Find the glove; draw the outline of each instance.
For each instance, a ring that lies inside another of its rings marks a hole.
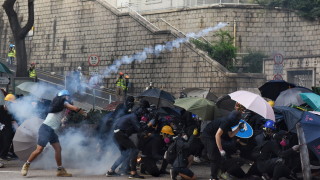
[[[223,158],[226,154],[227,153],[223,150],[220,150],[220,154]]]
[[[295,145],[291,148],[295,151],[299,151],[300,147],[300,145]]]
[[[241,122],[240,124],[239,122],[239,129],[243,129],[245,124],[243,123],[245,122]]]
[[[193,131],[193,135],[195,136],[199,134],[198,129],[196,127]]]

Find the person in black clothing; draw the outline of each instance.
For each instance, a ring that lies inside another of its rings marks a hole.
[[[131,175],[129,176],[130,180],[132,178],[139,178],[143,179],[144,177],[137,174],[136,169],[137,162],[137,158],[139,151],[134,142],[130,139],[129,138],[133,133],[137,133],[142,131],[146,128],[151,126],[155,124],[155,120],[150,120],[146,126],[147,127],[142,127],[140,123],[140,121],[141,117],[147,113],[147,110],[143,108],[138,108],[135,112],[121,117],[116,121],[114,131],[114,140],[118,147],[121,152],[121,155],[115,162],[107,173],[107,177],[108,176],[118,175],[115,172],[116,168],[122,163],[125,163],[126,158],[128,157],[129,162],[131,171]]]
[[[5,99],[5,105],[1,106],[0,107],[0,158],[3,159],[8,159],[8,153],[10,150],[10,149],[14,135],[14,131],[13,128],[17,128],[18,125],[13,116],[9,113],[8,108],[9,106],[10,108],[10,103],[13,103],[15,99],[15,96],[11,94],[8,94]]]
[[[218,179],[217,174],[221,164],[221,157],[225,157],[226,153],[223,148],[222,143],[223,145],[223,141],[227,141],[234,137],[243,126],[244,125],[239,123],[241,116],[242,113],[238,111],[232,111],[227,117],[216,119],[209,123],[203,131],[201,138],[206,150],[208,158],[210,162],[211,170],[211,179]],[[238,126],[233,132],[231,128],[239,124],[239,126]]]
[[[296,179],[296,177],[286,165],[284,159],[287,158],[293,158],[297,156],[297,152],[299,151],[300,145],[295,145],[290,148],[286,150],[282,151],[280,145],[280,141],[273,138],[269,140],[268,140],[262,144],[260,152],[260,154],[257,159],[257,165],[258,169],[263,175],[266,179],[271,179],[272,176],[272,180],[277,180],[281,178],[281,177],[285,177],[289,179]]]

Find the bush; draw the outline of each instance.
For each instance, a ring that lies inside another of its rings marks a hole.
[[[250,52],[248,55],[244,56],[242,60],[244,64],[248,64],[248,66],[244,68],[244,72],[255,73],[262,73],[263,65],[263,58],[264,58],[268,57],[264,54],[260,52]]]

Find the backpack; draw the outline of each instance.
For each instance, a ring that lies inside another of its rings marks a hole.
[[[168,148],[165,154],[165,158],[168,163],[171,164],[174,162],[177,156],[177,141],[175,140]]]

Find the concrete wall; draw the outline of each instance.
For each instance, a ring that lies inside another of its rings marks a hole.
[[[37,0],[35,6],[35,29],[34,36],[30,39],[26,41],[28,48],[28,58],[30,62],[39,62],[38,68],[63,74],[74,69],[78,66],[82,66],[84,73],[88,78],[90,73],[97,71],[105,71],[108,65],[112,64],[114,60],[118,59],[126,55],[130,56],[146,47],[152,46],[178,38],[180,35],[166,31],[160,31],[154,26],[135,14],[121,13],[101,0],[93,1],[81,1],[77,0],[59,1]],[[250,88],[262,83],[264,80],[264,76],[260,74],[256,76],[244,74],[234,74],[230,73],[218,63],[210,58],[205,54],[196,49],[190,44],[186,43],[179,48],[172,51],[160,54],[160,56],[148,56],[147,60],[141,63],[135,62],[128,65],[122,65],[119,71],[122,71],[130,75],[133,86],[132,90],[134,94],[140,93],[148,84],[148,82],[153,81],[155,86],[173,93],[177,95],[182,87],[190,88],[194,87],[210,89],[218,96],[230,92],[234,91],[241,87]],[[9,25],[4,13],[1,9],[0,14],[1,20],[4,22],[0,28],[2,33],[1,39],[7,44],[10,40]],[[18,1],[19,16],[24,18],[22,24],[26,23],[26,1]],[[89,67],[88,57],[93,54],[99,56],[101,61],[98,67]],[[109,88],[113,88],[116,76],[116,74],[104,78],[102,84]],[[5,56],[5,50],[1,49],[2,56]]]

